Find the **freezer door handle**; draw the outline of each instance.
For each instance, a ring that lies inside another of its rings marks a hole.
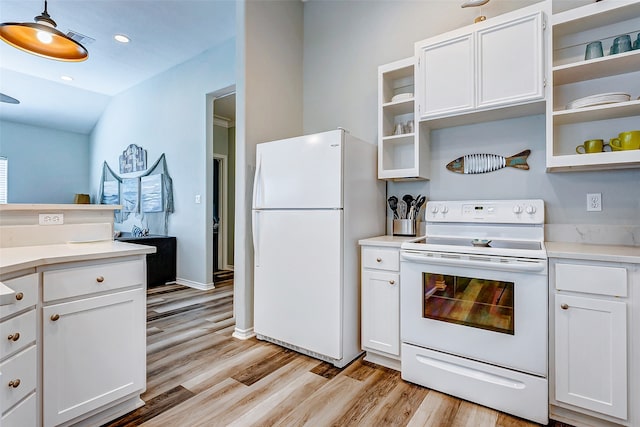
[[[258,192],[260,191],[260,187],[261,182],[260,178],[262,159],[261,155],[258,155],[257,162],[256,171],[254,176],[253,191],[253,198],[252,205],[254,209],[258,208]]]
[[[260,266],[259,241],[258,243],[259,229],[259,211],[253,210],[252,219],[252,232],[254,255],[254,262],[256,268]]]

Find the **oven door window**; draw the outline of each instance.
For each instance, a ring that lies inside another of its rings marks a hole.
[[[423,317],[425,318],[479,328],[501,333],[514,335],[514,283],[510,282],[439,274],[423,273]]]

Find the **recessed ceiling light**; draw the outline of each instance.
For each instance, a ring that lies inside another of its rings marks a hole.
[[[69,76],[65,75],[62,75],[60,78],[65,81],[73,81],[73,78]]]
[[[126,43],[130,42],[130,38],[125,35],[121,34],[117,34],[113,36],[115,40],[121,43]]]

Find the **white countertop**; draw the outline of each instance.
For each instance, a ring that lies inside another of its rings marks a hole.
[[[403,242],[405,242],[419,239],[423,236],[403,236],[383,235],[385,236],[380,236],[369,238],[359,240],[358,243],[363,246],[382,246],[395,247],[399,248]]]
[[[90,210],[94,211],[101,210],[118,210],[123,207],[120,205],[94,204],[27,204],[12,203],[8,204],[0,204],[0,212],[7,211],[46,211],[83,210]]]
[[[34,267],[59,263],[125,256],[155,253],[156,247],[115,241],[99,241],[101,242],[59,244],[5,248],[0,248],[0,274],[8,273]]]
[[[640,264],[640,246],[598,245],[562,242],[545,242],[548,258],[567,258],[585,260],[614,262],[633,263]]]

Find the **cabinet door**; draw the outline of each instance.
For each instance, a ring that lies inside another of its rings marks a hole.
[[[420,118],[426,118],[435,117],[463,112],[474,108],[474,59],[473,34],[466,34],[455,38],[419,47],[418,82],[417,88]]]
[[[362,347],[380,351],[393,355],[399,356],[400,352],[399,319],[400,315],[399,298],[399,274],[364,270],[362,277]]]
[[[626,303],[564,295],[555,295],[555,352],[556,400],[623,419],[627,419],[627,342]]]
[[[43,307],[43,410],[45,427],[57,425],[145,388],[146,380],[145,294],[143,288],[132,290]]]
[[[538,13],[497,25],[478,31],[477,36],[478,65],[477,72],[477,107],[489,107],[508,104],[513,104],[544,98],[543,43],[542,30],[542,12]]]

